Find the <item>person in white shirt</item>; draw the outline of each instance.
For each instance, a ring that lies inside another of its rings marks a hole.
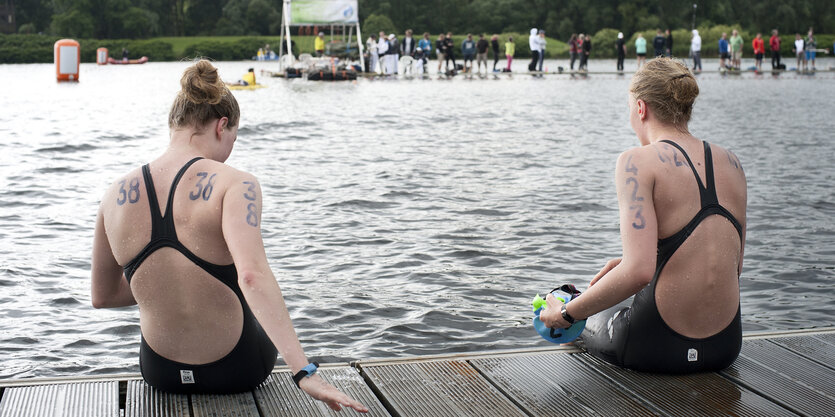
[[[693,70],[694,72],[702,70],[700,55],[701,45],[701,38],[697,29],[692,29],[692,35],[690,52],[693,59]]]
[[[372,34],[368,39],[366,43],[366,47],[369,55],[369,63],[368,72],[379,72],[378,67],[379,57],[377,47],[377,35]]]
[[[391,74],[391,69],[389,55],[389,44],[386,38],[385,33],[381,31],[380,34],[377,45],[377,51],[380,58],[381,73],[386,75]]]
[[[538,31],[535,27],[530,30],[529,43],[529,48],[531,52],[532,59],[528,66],[529,71],[531,72],[535,71],[538,63],[539,57],[539,48]]]
[[[539,51],[538,65],[537,69],[539,72],[543,72],[543,67],[545,52],[546,47],[547,43],[544,30],[540,30],[537,39]]]
[[[799,33],[797,33],[796,38],[794,44],[795,45],[794,50],[796,54],[797,60],[797,71],[805,71],[807,66],[807,62],[805,58],[805,42]]]

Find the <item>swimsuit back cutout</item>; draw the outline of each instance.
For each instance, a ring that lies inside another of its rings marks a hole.
[[[124,267],[125,275],[129,283],[139,266],[153,253],[160,248],[169,247],[178,251],[199,267],[229,287],[242,301],[242,294],[237,283],[237,273],[234,264],[226,265],[219,265],[208,262],[198,257],[181,243],[178,239],[174,222],[173,205],[175,192],[179,182],[189,168],[202,157],[196,157],[185,164],[177,173],[172,183],[163,216],[161,213],[153,181],[150,172],[149,165],[143,165],[142,170],[149,202],[152,230],[151,238],[148,244],[129,262]]]
[[[711,150],[709,142],[703,141],[705,156],[705,184],[703,184],[696,169],[688,155],[681,146],[669,140],[662,140],[662,142],[672,145],[682,153],[694,174],[699,188],[701,204],[701,209],[692,219],[689,223],[676,233],[666,238],[658,240],[658,257],[655,275],[653,279],[654,284],[663,268],[677,250],[703,220],[711,215],[717,214],[726,218],[733,224],[742,241],[742,227],[739,221],[725,208],[719,204],[715,185]]]

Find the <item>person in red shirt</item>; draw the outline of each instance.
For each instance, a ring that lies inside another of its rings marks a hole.
[[[781,41],[778,35],[778,29],[772,29],[772,35],[769,42],[771,51],[772,59],[772,69],[778,69],[781,64],[781,57],[780,53]]]
[[[756,70],[757,72],[761,71],[762,60],[763,60],[765,50],[764,45],[764,41],[762,37],[761,33],[757,33],[756,38],[752,41],[752,45],[756,61]]]

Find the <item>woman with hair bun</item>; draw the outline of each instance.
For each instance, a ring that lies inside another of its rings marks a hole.
[[[136,305],[140,306],[140,368],[147,383],[160,390],[175,393],[232,393],[252,390],[271,374],[279,351],[303,391],[338,411],[343,405],[363,412],[367,409],[314,374],[317,364],[309,364],[298,340],[280,290],[266,257],[261,236],[262,193],[257,178],[224,164],[236,141],[240,112],[238,104],[211,63],[203,59],[186,69],[169,115],[169,147],[158,158],[117,178],[103,195],[97,217],[92,254],[92,305],[98,309]]]
[[[587,291],[565,305],[549,295],[547,299],[548,307],[541,319],[550,328],[567,328],[576,320],[588,318],[580,341],[593,356],[619,366],[641,371],[667,373],[685,373],[721,370],[731,365],[741,350],[741,326],[739,284],[744,249],[747,199],[746,180],[739,158],[722,147],[697,139],[687,129],[699,87],[685,65],[667,58],[658,58],[642,66],[631,81],[629,99],[630,123],[642,146],[624,151],[618,158],[615,177],[619,207],[623,257],[607,263],[593,279]],[[631,306],[618,305],[633,294]]]

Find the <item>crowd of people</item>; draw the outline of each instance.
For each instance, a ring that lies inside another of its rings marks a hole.
[[[492,72],[510,72],[516,49],[513,37],[509,36],[504,45],[505,68],[496,68],[501,57],[499,36],[495,34],[488,40],[485,34],[476,35],[468,34],[458,50],[455,45],[452,32],[441,33],[434,42],[430,38],[430,34],[426,31],[418,42],[412,36],[412,30],[408,30],[402,42],[393,34],[371,35],[366,42],[367,71],[386,75],[397,74],[401,56],[412,57],[409,70],[420,75],[426,73],[433,51],[437,61],[437,73],[478,72],[489,73],[489,57],[493,59]],[[645,64],[649,45],[652,49],[653,57],[672,57],[674,39],[670,30],[663,31],[658,29],[650,45],[640,32],[634,42],[636,59],[638,68]],[[723,32],[718,42],[720,70],[740,70],[745,40],[735,28],[729,37]],[[581,33],[571,35],[568,41],[569,57],[569,70],[574,71],[576,62],[578,71],[588,71],[588,63],[592,49],[591,35]],[[796,56],[798,70],[815,70],[816,41],[811,27],[805,39],[798,33],[792,49]],[[528,39],[532,58],[527,68],[531,72],[542,72],[547,44],[545,30],[532,28]],[[702,71],[701,53],[702,39],[697,28],[691,31],[689,55],[693,62],[692,71],[697,72]],[[786,66],[782,63],[781,50],[782,46],[778,31],[774,29],[767,45],[770,50],[773,70],[784,70]],[[751,42],[754,53],[756,71],[762,70],[762,62],[766,54],[766,44],[761,32]],[[624,71],[624,62],[628,52],[627,42],[623,33],[619,31],[615,44],[617,59],[617,71]]]
[[[738,30],[734,29],[729,39],[726,32],[722,33],[718,41],[719,63],[719,70],[740,70],[742,65],[743,49],[745,42]],[[797,71],[816,71],[815,60],[818,50],[813,28],[809,28],[806,39],[796,32],[795,40],[792,51],[797,58]],[[772,70],[785,70],[786,66],[782,62],[782,43],[777,29],[773,29],[767,45],[771,55]],[[692,71],[697,72],[702,70],[701,57],[702,40],[696,28],[692,32],[689,54],[693,61]],[[670,57],[672,53],[672,37],[668,29],[664,37],[659,29],[653,41],[656,56],[665,56]],[[759,72],[766,54],[766,43],[761,32],[757,32],[751,43],[755,61],[755,70]],[[639,67],[643,64],[646,54],[646,41],[640,33],[635,42],[636,53]],[[625,48],[619,42],[617,46],[619,57],[618,70],[622,70],[622,65],[620,60],[621,48]]]
[[[492,51],[493,62],[492,71],[500,71],[497,67],[500,56],[499,35],[493,35],[488,42],[484,34],[478,35],[478,41],[474,40],[472,34],[468,34],[466,39],[461,46],[461,54],[457,55],[452,33],[441,33],[433,44],[429,33],[425,32],[420,40],[416,41],[413,36],[413,32],[410,28],[401,42],[394,33],[387,35],[382,31],[377,35],[371,35],[366,42],[367,71],[387,75],[398,73],[398,68],[401,57],[407,56],[411,57],[412,72],[423,74],[427,72],[428,62],[432,55],[433,47],[438,64],[437,72],[452,73],[460,71],[473,72],[473,60],[476,64],[478,73],[482,71],[482,64],[484,73],[489,71],[489,56]],[[514,38],[510,37],[505,44],[505,56],[507,60],[507,66],[503,71],[510,71],[510,66],[515,50]],[[461,64],[456,60],[457,56],[461,57]]]

